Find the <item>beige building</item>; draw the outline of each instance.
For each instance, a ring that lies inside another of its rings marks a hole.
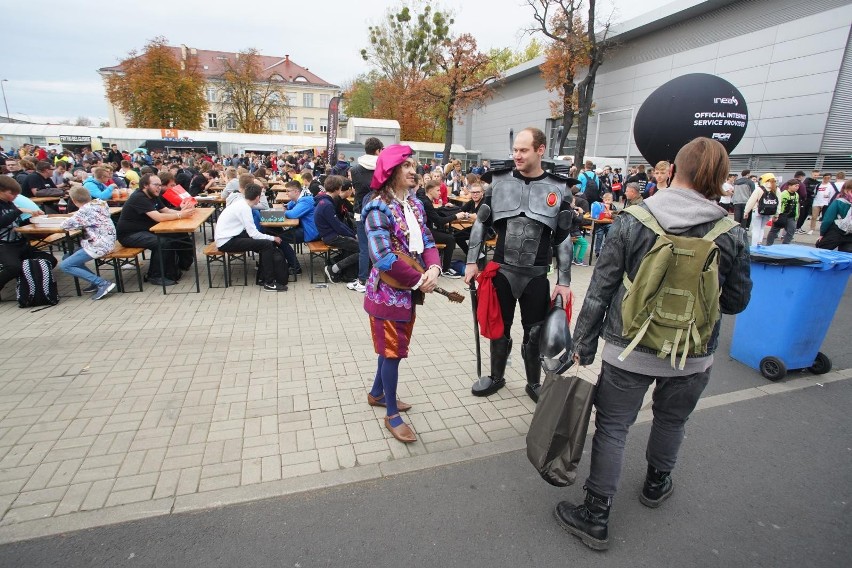
[[[275,95],[283,98],[288,104],[287,112],[279,116],[267,118],[265,126],[270,134],[298,135],[325,139],[328,126],[328,107],[331,99],[341,93],[340,87],[326,81],[290,60],[289,55],[278,57],[260,55],[263,74],[281,85]],[[183,67],[192,59],[207,79],[206,95],[208,106],[204,114],[203,127],[205,131],[237,132],[237,126],[223,91],[221,77],[229,60],[233,64],[239,57],[238,53],[204,50],[183,46],[170,48]],[[110,125],[119,128],[127,128],[127,118],[112,104],[107,100]],[[100,68],[98,73],[103,77],[123,71],[120,66]]]

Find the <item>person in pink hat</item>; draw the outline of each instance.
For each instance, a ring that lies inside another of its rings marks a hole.
[[[416,435],[400,416],[399,412],[409,410],[411,406],[397,399],[398,370],[400,361],[407,356],[415,319],[415,304],[422,303],[423,293],[433,292],[441,273],[441,261],[434,240],[425,223],[426,217],[422,205],[413,191],[416,185],[416,163],[411,157],[413,153],[410,147],[402,145],[390,145],[379,154],[370,187],[373,191],[370,201],[365,204],[362,210],[370,257],[373,265],[366,283],[364,306],[369,316],[372,339],[379,360],[373,386],[368,395],[368,405],[386,407],[385,425],[394,438],[404,443],[416,442]],[[401,254],[414,259],[424,271],[418,271],[402,259]],[[392,286],[382,278],[382,273],[394,280],[398,285]]]

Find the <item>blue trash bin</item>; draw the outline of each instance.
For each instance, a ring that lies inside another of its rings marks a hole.
[[[817,374],[827,373],[831,368],[831,360],[819,351],[844,292],[852,266],[852,254],[797,245],[758,246],[751,248],[751,273],[753,288],[749,305],[736,319],[731,346],[731,357],[759,371],[768,379],[776,381],[784,377],[788,369],[808,369]]]

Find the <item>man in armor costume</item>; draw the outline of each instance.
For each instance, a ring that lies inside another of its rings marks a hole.
[[[541,371],[539,340],[542,326],[549,309],[549,300],[562,295],[563,305],[567,305],[570,292],[572,249],[570,230],[573,217],[570,188],[577,182],[543,171],[541,164],[546,142],[544,132],[535,128],[527,128],[518,133],[513,145],[514,168],[490,172],[485,176],[490,185],[471,231],[464,282],[471,286],[476,277],[482,291],[493,289],[497,299],[480,296],[479,301],[492,306],[499,304],[504,334],[490,343],[490,374],[481,377],[473,384],[472,393],[476,396],[489,396],[505,386],[504,374],[512,344],[511,329],[516,303],[520,304],[523,332],[522,354],[527,381],[526,392],[536,402],[541,382]],[[477,263],[488,227],[498,234],[493,259],[481,274]],[[557,283],[551,296],[547,274],[554,251],[557,261]],[[483,286],[484,278],[490,278],[494,288]]]

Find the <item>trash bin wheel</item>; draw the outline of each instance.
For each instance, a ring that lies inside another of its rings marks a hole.
[[[813,365],[808,369],[814,374],[819,375],[827,373],[831,370],[832,366],[831,360],[827,356],[821,352],[818,352]]]
[[[759,365],[761,374],[770,381],[778,381],[785,377],[787,369],[783,361],[775,357],[770,356],[762,358]]]

